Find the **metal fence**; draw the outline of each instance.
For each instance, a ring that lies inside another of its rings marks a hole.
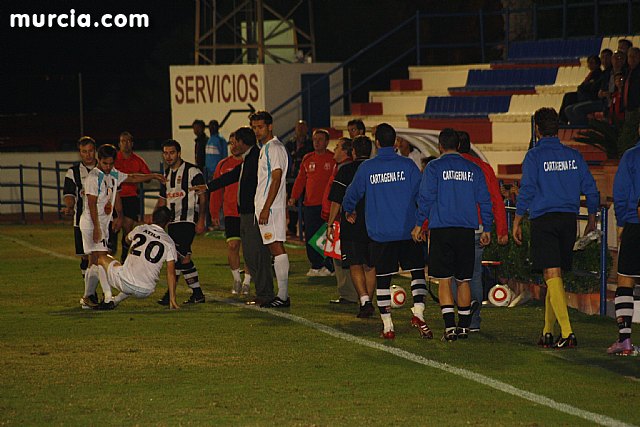
[[[26,206],[38,206],[39,219],[44,221],[45,208],[53,208],[57,213],[58,219],[63,219],[60,210],[64,205],[63,197],[64,177],[68,168],[78,162],[60,161],[55,161],[55,167],[48,167],[42,166],[42,162],[38,162],[37,166],[14,165],[0,166],[0,175],[3,179],[0,183],[0,188],[11,189],[17,189],[17,197],[12,197],[0,199],[0,205],[20,205],[20,219],[26,224],[27,212]],[[151,184],[140,184],[140,211],[143,216],[145,214],[145,200],[154,200],[158,198],[159,188]],[[33,181],[25,176],[31,171],[37,171],[37,178]],[[37,194],[26,194],[28,189],[37,189]],[[163,164],[161,164],[157,172],[163,173]]]

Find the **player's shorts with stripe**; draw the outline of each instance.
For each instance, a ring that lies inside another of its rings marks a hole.
[[[127,283],[126,281],[122,279],[121,274],[125,267],[119,264],[113,265],[119,261],[114,260],[109,265],[107,271],[107,277],[110,286],[128,295],[131,295],[137,298],[145,298],[151,295],[155,289],[150,289],[144,288]]]
[[[167,232],[174,242],[175,244],[177,253],[182,257],[186,257],[192,253],[191,246],[195,237],[195,223],[186,221],[182,222],[178,222],[170,223],[167,228]]]
[[[626,223],[622,232],[618,258],[618,274],[625,276],[640,277],[640,224],[634,223]]]
[[[135,221],[139,221],[140,213],[140,201],[139,197],[135,196],[130,196],[128,197],[121,197],[122,207],[124,217],[127,217]]]
[[[370,262],[376,267],[376,276],[385,276],[394,274],[399,272],[398,265],[405,271],[424,269],[424,264],[420,245],[411,240],[407,240],[386,242],[377,242],[372,240],[369,246],[370,256]]]
[[[225,233],[226,241],[235,240],[240,240],[240,217],[230,216],[224,216]]]
[[[271,208],[268,223],[259,225],[261,235],[264,245],[269,244],[277,241],[284,242],[286,241],[286,209]],[[255,220],[258,221],[258,215],[257,213]]]
[[[82,244],[85,254],[89,254],[95,252],[108,252],[108,248],[109,230],[108,224],[101,224],[101,231],[102,237],[100,241],[96,243],[93,239],[93,228],[83,229],[85,228],[80,228],[82,237]]]
[[[370,252],[370,242],[361,241],[345,240],[340,239],[343,266],[360,265],[366,265],[372,267],[373,265]]]
[[[78,226],[74,226],[74,231],[75,251],[76,255],[80,256],[85,255],[81,230]]]
[[[444,279],[454,277],[459,281],[471,279],[473,275],[475,259],[475,230],[470,228],[452,227],[430,229],[430,239],[428,259],[429,273],[430,277]]]
[[[573,248],[575,243],[577,232],[577,219],[576,214],[563,212],[551,212],[531,220],[531,257],[534,270],[543,270],[549,268],[561,268],[566,271],[572,270]]]

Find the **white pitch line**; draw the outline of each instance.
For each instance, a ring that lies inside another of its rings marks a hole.
[[[42,248],[27,242],[23,240],[12,237],[9,237],[0,235],[0,237],[12,242],[33,250],[52,256],[57,258],[74,261],[78,261],[79,257],[76,257],[62,254]]]
[[[394,355],[416,363],[450,373],[466,379],[497,390],[567,414],[572,415],[603,426],[620,427],[634,427],[634,425],[603,415],[580,409],[528,391],[522,390],[501,381],[467,370],[432,360],[398,348],[390,347],[349,334],[310,320],[274,309],[264,309],[253,306],[249,306],[226,299],[221,301],[242,308],[248,308],[286,319],[303,325],[340,339]],[[76,261],[76,257],[60,254],[12,237],[0,236],[6,239],[23,246],[58,258]]]
[[[567,414],[575,416],[600,425],[617,427],[633,425],[607,416],[580,409],[528,391],[520,389],[511,385],[484,375],[426,358],[410,352],[361,338],[289,313],[281,312],[276,309],[264,309],[253,306],[249,306],[228,300],[223,300],[223,302],[240,307],[253,309],[292,321],[317,330],[330,336],[377,350],[389,353],[413,362],[449,373],[497,390]]]

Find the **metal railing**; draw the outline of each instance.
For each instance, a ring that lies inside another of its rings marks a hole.
[[[6,171],[18,170],[18,182],[0,182],[0,188],[19,188],[20,197],[18,199],[6,200],[0,200],[0,204],[11,205],[20,205],[21,216],[24,223],[26,220],[26,214],[25,205],[32,205],[39,206],[40,219],[44,220],[44,207],[60,208],[62,204],[60,170],[58,166],[54,168],[50,167],[43,167],[41,162],[38,162],[38,166],[26,166],[22,165],[14,166],[0,166],[0,176],[6,176]],[[49,203],[44,201],[44,190],[53,190],[57,192],[57,204]],[[46,184],[43,183],[43,172],[55,172],[56,180],[56,185]],[[25,198],[25,188],[38,188],[38,200],[29,200]],[[25,181],[25,171],[37,170],[38,179],[36,183]]]
[[[44,218],[45,208],[52,208],[56,210],[58,219],[62,219],[62,214],[60,210],[64,205],[63,198],[64,176],[69,166],[78,162],[60,161],[55,161],[55,167],[48,167],[42,166],[42,162],[38,162],[38,166],[13,165],[5,166],[0,166],[0,175],[3,179],[0,183],[0,188],[18,188],[19,198],[0,199],[0,205],[19,205],[22,223],[26,223],[27,217],[26,206],[38,206],[39,217],[42,222]],[[144,217],[145,207],[145,200],[150,199],[154,200],[158,198],[159,189],[149,186],[145,187],[144,184],[140,184],[140,212]],[[25,171],[37,171],[37,179],[33,181],[25,178]],[[36,198],[27,196],[24,190],[29,188],[37,188],[38,193]],[[48,182],[54,181],[56,184],[48,183],[42,176],[47,173],[53,173]],[[17,171],[17,177],[7,181],[7,177],[13,171]],[[163,170],[162,162],[158,170],[161,174]],[[56,203],[45,200],[55,199]],[[52,192],[56,192],[54,196],[50,196]],[[48,192],[47,197],[44,192]]]

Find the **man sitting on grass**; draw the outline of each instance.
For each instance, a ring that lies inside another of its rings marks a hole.
[[[98,270],[94,269],[86,282],[85,294],[82,299],[83,303],[96,309],[103,310],[111,310],[122,301],[132,295],[138,298],[146,298],[154,292],[162,265],[166,260],[170,308],[175,309],[179,308],[176,302],[176,283],[175,264],[177,257],[175,245],[164,229],[172,219],[172,214],[169,208],[163,206],[155,210],[153,214],[153,225],[142,224],[136,227],[125,237],[130,245],[130,252],[123,265],[108,254],[101,254],[98,258]],[[94,294],[99,281],[105,294],[105,302],[98,305],[92,305],[89,296]],[[114,299],[106,297],[111,294],[111,287],[121,292]]]

